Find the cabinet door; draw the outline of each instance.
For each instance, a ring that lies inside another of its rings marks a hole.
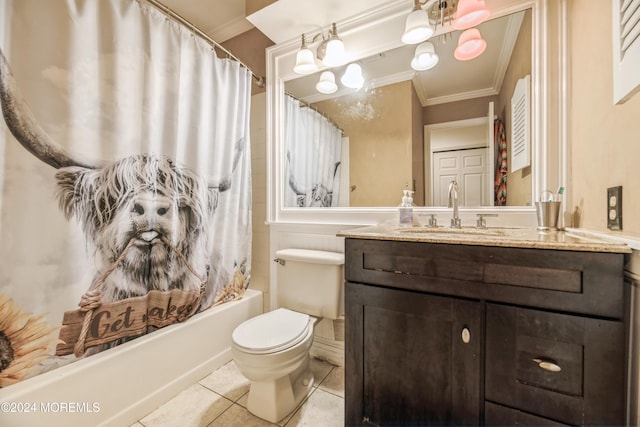
[[[488,303],[486,310],[486,337],[485,398],[489,401],[568,424],[577,425],[623,425],[625,418],[625,351],[624,326],[622,322],[556,313]]]
[[[346,425],[372,424],[379,425],[475,425],[479,424],[480,384],[481,304],[477,301],[437,296],[401,290],[347,283],[346,292],[346,413]]]

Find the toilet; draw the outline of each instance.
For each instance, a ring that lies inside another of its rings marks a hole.
[[[336,319],[342,314],[343,308],[342,300],[344,275],[343,271],[344,255],[340,253],[302,249],[283,249],[276,252],[278,308],[274,310],[252,318],[239,325],[232,334],[232,353],[234,361],[244,376],[251,382],[247,405],[249,412],[274,424],[291,413],[308,394],[314,384],[314,378],[309,366],[309,351],[313,341],[314,325],[321,318]]]

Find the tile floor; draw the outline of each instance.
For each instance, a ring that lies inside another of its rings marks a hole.
[[[132,427],[166,427],[170,426],[191,427],[248,427],[277,426],[284,427],[307,426],[320,426],[327,427],[344,425],[344,369],[315,359],[311,359],[311,368],[314,373],[315,381],[313,389],[300,406],[277,424],[273,424],[252,415],[246,408],[246,402],[248,397],[249,383],[240,372],[233,360],[185,390],[131,426]]]

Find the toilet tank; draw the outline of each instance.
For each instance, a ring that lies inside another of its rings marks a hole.
[[[333,252],[303,249],[283,249],[276,251],[277,271],[277,290],[279,307],[286,308],[318,317],[336,319],[341,315],[340,311],[342,305],[344,276],[343,268],[344,262],[344,254]]]

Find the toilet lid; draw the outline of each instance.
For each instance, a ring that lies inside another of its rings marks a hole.
[[[234,331],[232,335],[233,342],[239,347],[248,352],[255,353],[273,353],[290,347],[296,344],[305,338],[308,333],[311,322],[308,315],[282,308],[257,316],[246,321],[239,325]]]

